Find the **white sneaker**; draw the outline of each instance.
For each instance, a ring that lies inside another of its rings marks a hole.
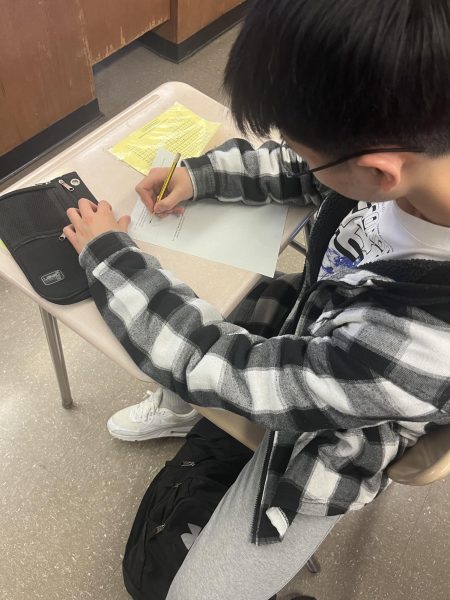
[[[184,414],[178,414],[167,408],[160,406],[162,396],[147,390],[146,397],[140,403],[123,409],[115,413],[107,422],[107,428],[113,437],[126,441],[141,441],[164,437],[184,437],[201,418],[198,412],[194,410]]]

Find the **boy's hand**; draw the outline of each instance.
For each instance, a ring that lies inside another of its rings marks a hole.
[[[149,211],[163,217],[171,213],[182,214],[184,209],[176,206],[180,203],[191,198],[194,192],[190,176],[186,168],[176,168],[168,187],[164,198],[155,206],[155,202],[169,171],[169,168],[155,168],[150,170],[149,174],[136,186],[136,190]]]
[[[108,202],[103,200],[97,205],[87,199],[82,198],[78,202],[79,209],[71,208],[67,210],[67,215],[72,223],[63,229],[63,233],[79,254],[89,242],[99,235],[111,231],[118,231],[127,232],[131,220],[129,216],[123,216],[117,221],[113,214],[111,206]]]

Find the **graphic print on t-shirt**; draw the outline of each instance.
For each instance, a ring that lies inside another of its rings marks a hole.
[[[342,222],[331,240],[323,261],[319,279],[332,276],[336,268],[344,266],[352,268],[358,265],[363,261],[374,261],[394,251],[391,245],[384,240],[380,234],[379,226],[380,218],[385,208],[385,203],[373,204],[360,201],[357,206]]]

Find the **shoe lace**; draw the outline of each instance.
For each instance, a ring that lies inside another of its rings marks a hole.
[[[146,422],[151,420],[158,409],[160,405],[161,399],[151,391],[147,389],[144,399],[132,409],[130,416],[133,421],[140,422]]]

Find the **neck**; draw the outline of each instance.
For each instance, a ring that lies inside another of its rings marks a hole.
[[[406,212],[431,223],[450,228],[450,157],[446,157],[438,159],[427,160],[425,164],[421,166],[413,176],[416,184],[413,190],[405,196],[398,199],[397,204]]]

